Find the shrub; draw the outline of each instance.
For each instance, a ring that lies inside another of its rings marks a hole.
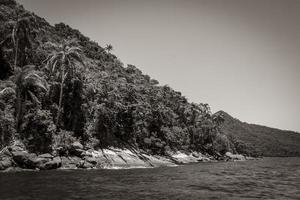
[[[227,152],[232,152],[232,149],[230,147],[230,142],[226,136],[226,135],[218,133],[216,136],[216,138],[213,143],[213,147],[215,151],[223,155]]]
[[[74,136],[74,133],[70,131],[61,130],[59,133],[53,135],[53,150],[59,154],[60,155],[69,155],[70,149],[71,151],[71,144],[75,142],[77,140]]]
[[[24,118],[23,122],[21,126],[22,133],[21,134],[21,138],[29,151],[41,153],[50,152],[52,151],[52,138],[55,132],[56,128],[56,126],[54,125],[50,111],[46,110],[34,109],[33,107],[24,117]]]

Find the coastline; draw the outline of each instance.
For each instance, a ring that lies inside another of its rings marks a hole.
[[[73,150],[71,155],[65,156],[46,153],[38,155],[33,153],[28,152],[20,146],[12,146],[4,148],[0,153],[0,172],[20,171],[29,170],[50,170],[57,169],[61,170],[74,169],[121,169],[144,168],[167,167],[177,167],[175,166],[191,163],[208,162],[227,161],[239,161],[252,160],[257,158],[248,157],[241,155],[227,152],[220,160],[208,155],[198,152],[183,152],[179,151],[175,152],[171,152],[167,155],[152,155],[133,149],[122,149],[113,147],[104,149],[94,150],[92,149],[84,150],[80,142],[72,145]]]

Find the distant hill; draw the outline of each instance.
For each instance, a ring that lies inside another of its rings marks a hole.
[[[264,126],[253,124],[249,124],[241,121],[231,116],[227,113],[223,111],[219,111],[218,114],[222,114],[225,120],[221,126],[221,130],[232,140],[236,140],[242,144],[244,150],[260,154],[264,156],[300,156],[300,133],[272,128]]]

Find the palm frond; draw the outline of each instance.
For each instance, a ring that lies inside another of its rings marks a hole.
[[[38,105],[41,104],[37,97],[33,92],[29,91],[28,92],[34,104]]]
[[[33,65],[26,65],[28,66],[24,66],[23,70],[19,73],[19,81],[22,81],[18,83],[21,84],[25,87],[23,88],[35,87],[40,88],[45,92],[49,91],[48,90],[48,84],[46,80],[38,74],[39,73],[35,70],[35,66]]]
[[[48,85],[45,79],[41,77],[33,72],[32,73],[27,75],[24,79],[24,85],[26,88],[33,87],[39,88],[43,90],[44,92],[48,92]]]
[[[67,54],[74,52],[81,52],[82,51],[80,47],[73,46],[73,47],[68,48]]]
[[[52,68],[52,72],[54,72],[56,68],[58,61],[59,60],[55,60],[55,62],[53,64]]]
[[[16,38],[17,28],[15,25],[12,31],[12,40],[15,47],[16,44]]]
[[[53,48],[57,48],[59,46],[57,44],[49,41],[43,44],[45,45],[42,45],[46,48],[53,47]]]

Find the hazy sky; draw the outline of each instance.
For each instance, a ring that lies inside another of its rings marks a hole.
[[[52,24],[60,22],[64,22],[77,29],[101,45],[111,43],[114,48],[113,52],[126,64],[133,64],[140,68],[143,72],[158,80],[162,84],[167,84],[173,88],[182,92],[190,101],[209,103],[213,111],[224,110],[240,120],[279,128],[300,131],[300,0],[194,0],[104,0],[19,0],[26,9],[33,11],[47,20]]]

